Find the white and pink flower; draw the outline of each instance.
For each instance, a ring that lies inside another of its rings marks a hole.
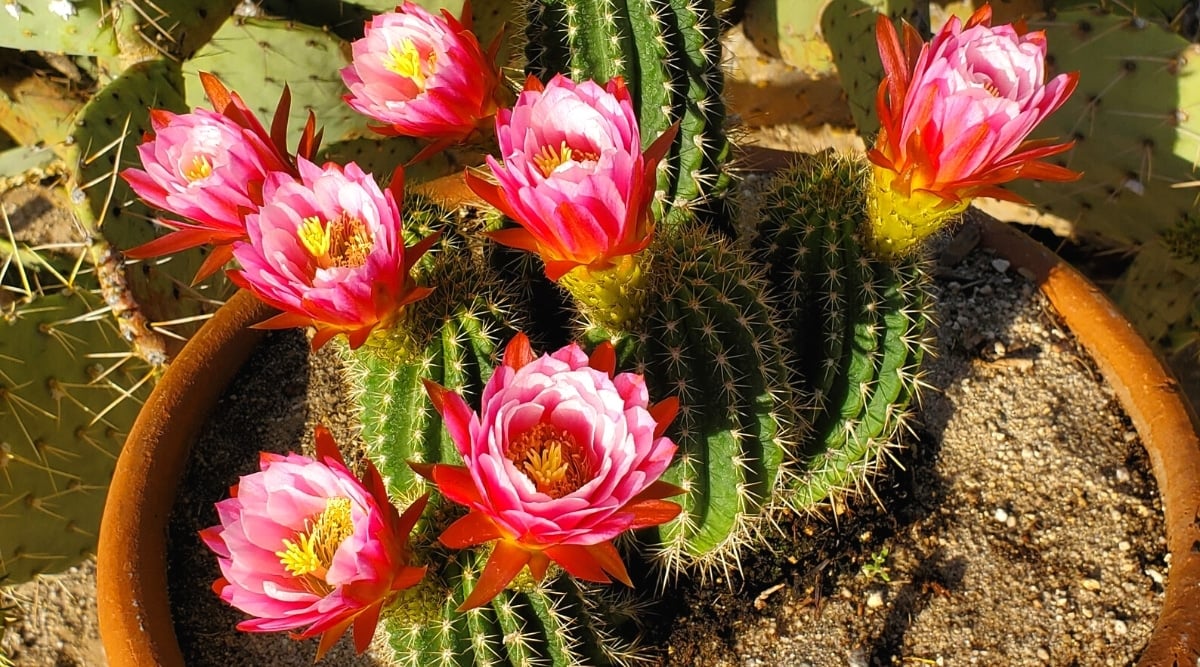
[[[355,110],[382,124],[374,129],[384,134],[417,137],[434,142],[418,158],[465,139],[496,112],[499,73],[494,61],[499,40],[485,53],[471,29],[470,3],[465,3],[460,21],[443,9],[440,17],[407,0],[394,11],[376,15],[366,24],[364,37],[352,43],[352,63],[340,72],[350,92],[344,99]]]
[[[577,578],[606,583],[614,579],[632,585],[612,540],[623,531],[657,525],[676,517],[681,507],[663,499],[683,491],[660,480],[677,447],[663,434],[679,406],[674,398],[651,405],[643,376],[631,373],[614,374],[616,359],[612,344],[601,344],[590,357],[574,344],[535,359],[527,338],[519,333],[506,348],[503,361],[484,388],[479,413],[473,413],[461,396],[429,381],[425,385],[466,465],[411,465],[421,474],[434,482],[445,498],[468,507],[470,512],[445,530],[439,540],[448,547],[461,548],[495,541],[495,547],[476,585],[460,608],[465,610],[487,603],[527,565],[535,580],[542,580],[551,560]]]
[[[371,176],[352,163],[343,167],[331,163],[321,167],[298,157],[299,180],[284,174],[272,174],[264,184],[263,207],[246,217],[247,240],[234,243],[233,254],[241,268],[230,271],[231,279],[283,313],[258,325],[263,328],[284,328],[315,325],[314,350],[336,335],[345,332],[352,348],[358,348],[377,327],[390,325],[403,306],[426,296],[432,290],[417,286],[409,271],[438,237],[433,234],[412,247],[405,247],[401,234],[401,214],[397,203],[401,198],[403,172],[398,168],[387,191],[382,191]]]
[[[637,119],[630,94],[619,76],[603,87],[589,80],[578,84],[558,74],[545,85],[530,76],[514,107],[497,112],[496,131],[503,164],[490,156],[486,159],[498,184],[490,183],[468,172],[467,181],[472,190],[521,226],[491,233],[497,242],[537,253],[544,261],[547,276],[555,281],[578,266],[602,270],[614,266],[619,258],[637,253],[650,244],[654,223],[651,205],[656,187],[656,168],[676,134],[674,126],[643,152]]]
[[[877,40],[886,75],[877,93],[877,106],[882,126],[869,158],[876,166],[876,178],[884,180],[890,191],[906,196],[918,190],[952,202],[982,196],[1021,200],[996,185],[1020,178],[1066,181],[1080,177],[1077,172],[1039,160],[1068,150],[1074,142],[1055,144],[1051,141],[1027,141],[1036,126],[1063,104],[1077,85],[1078,73],[1063,73],[1046,82],[1046,38],[1042,31],[1027,32],[1014,25],[991,26],[991,8],[984,4],[963,24],[954,16],[927,45],[906,23],[903,46],[891,22],[882,15],[877,22]]]
[[[160,109],[150,109],[151,131],[146,133],[138,150],[143,169],[129,168],[120,173],[137,195],[152,206],[188,220],[157,219],[159,223],[171,230],[168,234],[123,252],[134,259],[155,257],[209,244],[211,251],[193,279],[198,282],[221,268],[232,256],[232,242],[246,238],[244,217],[262,205],[262,188],[267,176],[276,173],[297,174],[293,157],[288,153],[285,141],[290,95],[286,87],[279,101],[270,134],[236,92],[229,91],[213,74],[202,72],[198,76],[214,110],[199,108],[183,115]],[[297,148],[297,155],[309,158],[318,148],[314,119],[311,113]]]
[[[224,115],[202,108],[186,114],[176,114],[162,110],[152,110],[150,116],[154,134],[137,148],[144,169],[126,169],[121,173],[136,194],[152,206],[185,218],[191,222],[159,221],[174,231],[155,246],[142,246],[142,252],[131,253],[136,257],[153,256],[205,244],[225,246],[246,236],[242,217],[261,203],[261,188],[269,173],[287,170],[270,145]],[[221,264],[230,257],[225,251]]]
[[[423,578],[426,568],[410,565],[409,536],[428,499],[423,495],[401,515],[388,500],[382,478],[371,463],[361,481],[348,470],[328,430],[319,426],[316,431],[317,458],[262,453],[259,472],[242,477],[229,498],[216,503],[220,524],[201,531],[200,537],[217,554],[222,575],[213,586],[223,600],[253,617],[238,624],[239,630],[258,632],[294,630],[308,626],[297,635],[300,639],[321,635],[317,656],[318,661],[352,624],[356,649],[363,652],[374,633],[382,606],[398,592],[416,584]]]

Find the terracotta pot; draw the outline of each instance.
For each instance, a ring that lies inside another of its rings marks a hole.
[[[184,664],[170,615],[166,579],[166,533],[168,517],[191,446],[201,424],[261,336],[245,327],[268,316],[268,309],[247,294],[239,293],[202,328],[167,370],[141,412],[117,464],[102,523],[98,551],[98,594],[101,635],[112,667],[139,666],[173,667]],[[1101,291],[1045,248],[1014,228],[990,220],[983,222],[983,243],[1033,277],[1112,386],[1146,447],[1163,500],[1171,562],[1163,611],[1138,665],[1193,665],[1200,654],[1200,443],[1189,407],[1167,369]]]
[[[167,594],[166,559],[166,538],[169,515],[195,439],[209,413],[265,333],[248,327],[269,317],[274,311],[246,291],[237,292],[191,339],[168,368],[140,411],[118,460],[102,518],[97,550],[97,591],[100,633],[111,666],[173,667],[185,665],[174,631]]]

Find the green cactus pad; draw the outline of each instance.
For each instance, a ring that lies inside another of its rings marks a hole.
[[[129,348],[105,313],[99,296],[81,289],[65,290],[35,298],[0,317],[0,584],[16,583],[40,574],[61,571],[94,552],[104,499],[125,433],[149,390],[150,369],[142,364],[116,357]]]
[[[793,2],[774,0],[751,0],[746,3],[742,26],[745,35],[762,52],[780,59],[813,77],[834,75],[835,71],[832,52],[820,33],[820,18],[826,3],[817,1],[805,2]]]
[[[1144,337],[1168,350],[1180,348],[1195,342],[1200,335],[1200,263],[1192,256],[1160,240],[1143,244],[1131,264],[1113,288],[1112,296],[1125,314]]]
[[[781,298],[781,310],[791,314],[791,347],[797,351],[800,371],[816,397],[812,405],[814,429],[804,446],[798,448],[784,501],[797,510],[812,511],[828,500],[862,488],[886,448],[892,445],[907,416],[906,407],[919,386],[919,365],[928,345],[924,332],[928,319],[924,287],[928,278],[917,259],[891,263],[869,258],[857,238],[865,218],[861,187],[866,177],[865,166],[845,157],[826,154],[805,158],[778,177],[767,201],[754,246]]]
[[[96,57],[111,61],[114,57],[126,65],[163,56],[178,59],[188,58],[230,16],[238,0],[123,0],[74,0],[70,3],[71,11],[65,15],[52,12],[48,2],[18,1],[10,5],[19,16],[0,15],[0,24],[9,24],[0,40],[0,46],[21,50]]]
[[[1185,218],[1196,206],[1196,191],[1172,186],[1197,180],[1196,157],[1200,148],[1200,116],[1192,112],[1200,102],[1200,48],[1163,27],[1139,18],[1077,10],[1059,13],[1051,20],[1030,22],[1031,29],[1045,29],[1050,59],[1056,72],[1079,71],[1079,86],[1063,107],[1038,128],[1037,136],[1076,141],[1074,148],[1053,159],[1084,173],[1081,180],[1051,188],[1034,182],[1015,182],[1009,187],[1045,211],[1072,222],[1078,233],[1099,236],[1122,245],[1148,241]]]
[[[39,51],[72,55],[95,56],[116,56],[119,50],[112,22],[112,4],[99,0],[79,0],[73,3],[75,13],[65,17],[50,11],[48,3],[25,0],[15,5],[20,18],[14,18],[6,13],[0,14],[0,24],[6,26],[0,39],[0,46],[25,51]]]
[[[239,0],[115,0],[111,5],[111,12],[115,19],[115,35],[123,62],[130,63],[165,56],[177,61],[189,59],[202,45],[207,43],[218,29],[232,14]]]

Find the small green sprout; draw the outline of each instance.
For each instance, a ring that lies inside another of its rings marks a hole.
[[[890,578],[889,567],[885,564],[889,554],[889,550],[886,546],[877,552],[873,553],[863,565],[861,569],[861,573],[870,580],[879,580],[885,583],[890,582]]]

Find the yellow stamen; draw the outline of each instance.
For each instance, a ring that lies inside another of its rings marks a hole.
[[[373,235],[362,221],[342,213],[336,219],[324,224],[319,216],[305,218],[297,233],[301,243],[321,268],[362,266],[374,247]]]
[[[194,155],[190,165],[184,169],[183,174],[188,181],[192,182],[204,179],[211,175],[212,171],[212,165],[207,156],[201,155]]]
[[[398,47],[394,45],[390,47],[384,65],[386,69],[412,81],[419,89],[424,90],[426,77],[434,72],[436,63],[436,53],[431,52],[426,61],[425,71],[422,70],[420,53],[411,39],[404,39]]]
[[[569,147],[564,140],[557,149],[549,146],[543,146],[536,156],[532,160],[544,177],[548,177],[560,166],[569,162],[577,162],[594,161],[598,159],[598,155],[577,150]]]
[[[582,450],[573,436],[568,432],[544,423],[540,423],[513,440],[508,447],[507,456],[535,485],[538,491],[555,498],[560,498],[576,490],[590,479],[590,470]]]
[[[314,522],[305,521],[305,531],[297,533],[295,541],[287,539],[282,540],[284,549],[275,553],[287,572],[300,580],[308,590],[320,595],[326,595],[331,589],[325,579],[329,567],[340,544],[353,533],[353,525],[350,499],[336,497],[328,500],[325,508]]]

